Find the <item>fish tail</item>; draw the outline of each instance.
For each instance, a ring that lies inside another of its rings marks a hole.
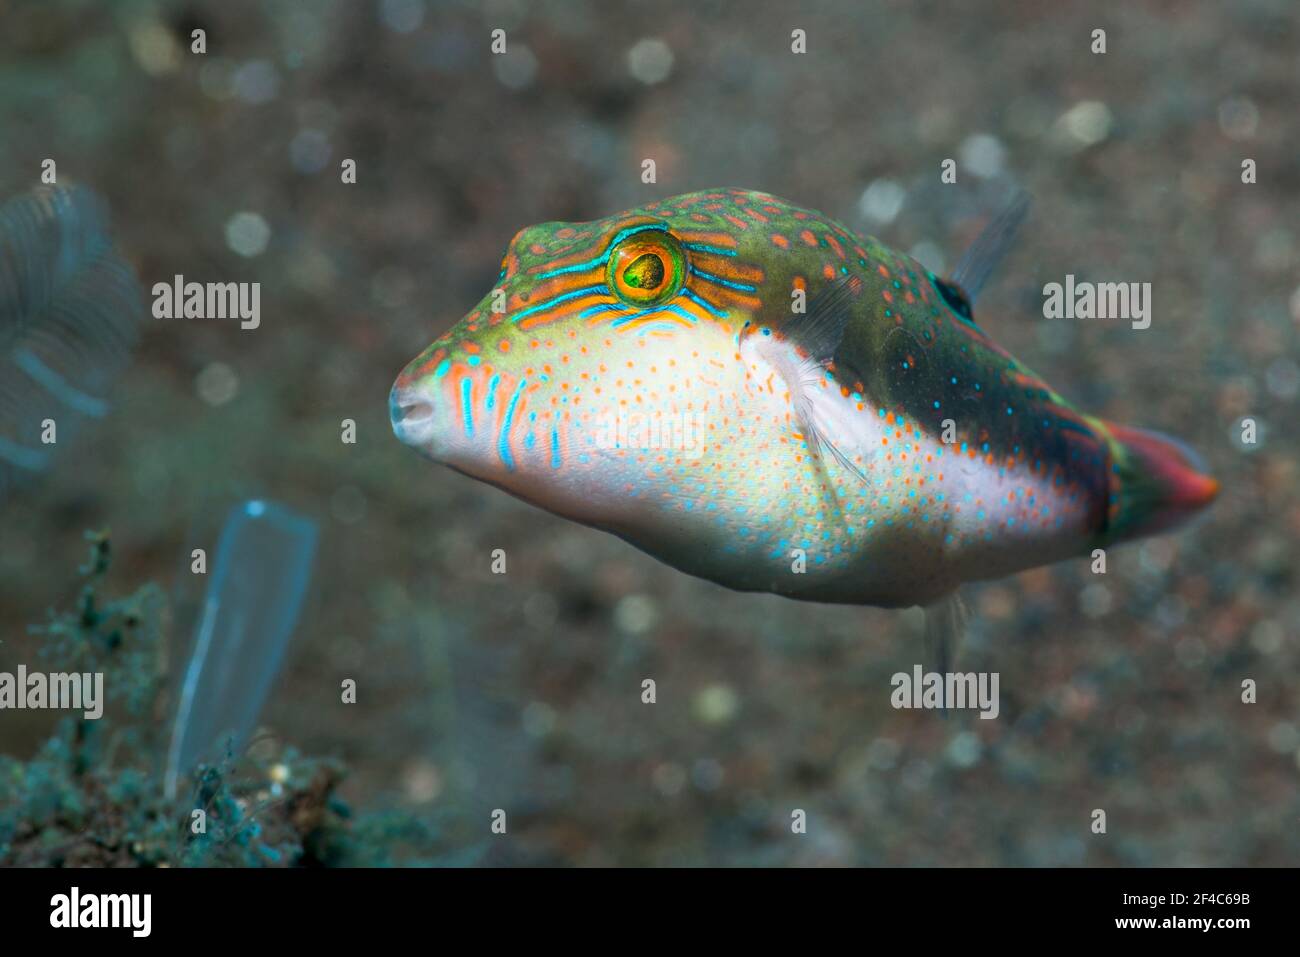
[[[1208,474],[1204,460],[1192,449],[1180,440],[1152,431],[1105,422],[1104,429],[1109,438],[1110,455],[1109,494],[1106,522],[1101,538],[1109,544],[1164,532],[1183,522],[1210,504],[1218,494],[1220,484]]]

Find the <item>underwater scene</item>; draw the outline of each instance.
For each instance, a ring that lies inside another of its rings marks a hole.
[[[1300,853],[1300,7],[1289,0],[1118,4],[520,0],[0,0],[0,867],[1295,867]]]

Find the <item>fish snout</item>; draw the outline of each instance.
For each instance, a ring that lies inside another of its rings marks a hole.
[[[391,425],[395,435],[401,442],[430,454],[437,429],[436,414],[436,397],[418,382],[413,382],[400,376],[390,392],[389,405]]]

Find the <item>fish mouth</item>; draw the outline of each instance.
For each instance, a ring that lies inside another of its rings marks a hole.
[[[402,443],[430,454],[437,429],[435,410],[432,398],[419,387],[403,383],[399,380],[392,388],[389,399],[390,422],[395,435]]]

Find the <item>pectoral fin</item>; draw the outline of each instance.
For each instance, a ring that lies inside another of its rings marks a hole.
[[[809,302],[807,313],[782,330],[785,339],[768,350],[767,355],[789,387],[796,417],[810,453],[823,458],[828,452],[847,469],[866,482],[865,476],[838,444],[832,440],[828,424],[818,412],[816,400],[819,390],[826,389],[829,372],[852,315],[852,304],[862,287],[861,279],[845,275],[835,280]]]

